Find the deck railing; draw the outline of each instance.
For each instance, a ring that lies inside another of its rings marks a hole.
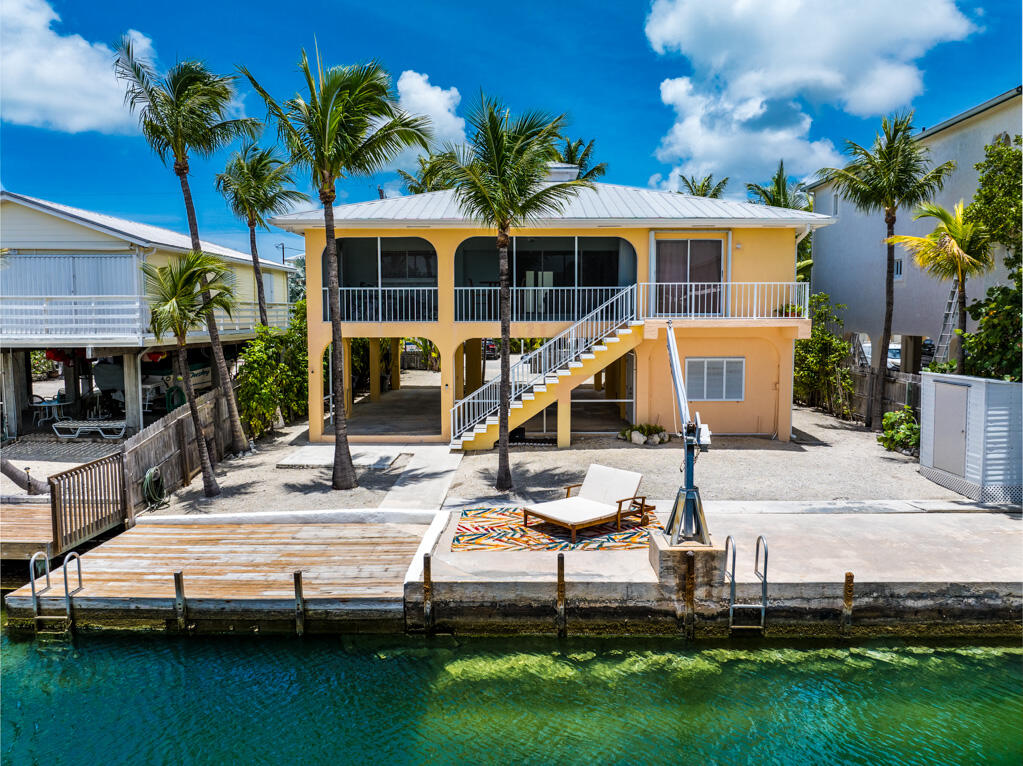
[[[129,516],[125,500],[125,489],[122,453],[116,453],[48,477],[50,489],[51,515],[54,543],[57,551],[61,552],[69,549],[127,521]]]
[[[638,287],[638,310],[641,317],[693,319],[706,318],[756,319],[783,318],[809,318],[809,282],[680,282],[675,283],[641,283]]]
[[[590,286],[574,287],[511,287],[511,322],[561,321],[572,321],[585,315],[611,298],[625,288],[610,286]],[[456,287],[454,291],[455,299],[455,320],[459,322],[499,322],[499,287]]]
[[[141,343],[145,338],[150,337],[148,302],[142,297],[126,295],[104,295],[100,296],[0,296],[0,339],[19,340],[59,341],[74,338],[123,340]],[[225,332],[242,332],[253,329],[260,321],[257,302],[238,302],[229,317],[221,311],[216,312],[218,327]],[[287,327],[290,311],[289,303],[268,303],[267,308],[269,325],[279,328]]]
[[[437,322],[438,291],[436,287],[342,287],[339,292],[342,322]],[[327,290],[323,290],[323,313],[324,321],[329,321],[329,307]]]

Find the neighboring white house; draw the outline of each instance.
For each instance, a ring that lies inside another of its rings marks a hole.
[[[841,313],[847,331],[865,333],[872,339],[873,364],[884,351],[877,342],[882,330],[884,311],[885,244],[886,229],[882,213],[864,214],[846,200],[840,199],[828,182],[810,186],[815,196],[815,211],[834,216],[836,224],[813,233],[812,291],[829,293],[833,302],[847,305]],[[1004,133],[1011,138],[1021,133],[1021,90],[1020,86],[931,127],[922,129],[916,138],[930,150],[930,159],[935,165],[952,159],[957,167],[933,201],[950,209],[962,199],[968,205],[977,189],[978,173],[974,166],[983,159],[985,146]],[[892,334],[939,340],[951,286],[920,270],[905,251],[897,247]],[[984,277],[969,280],[966,286],[968,303],[984,295],[988,287],[1006,280],[1002,247],[994,252],[996,267]],[[912,220],[912,209],[899,209],[895,233],[923,236],[933,230],[933,219]]]
[[[187,234],[4,191],[0,196],[0,358],[2,365],[4,412],[8,434],[22,434],[32,406],[29,352],[37,349],[75,360],[64,367],[67,398],[88,393],[93,383],[93,360],[109,359],[104,375],[122,402],[129,432],[142,426],[144,400],[142,378],[149,374],[159,381],[171,364],[162,354],[175,343],[169,336],[158,342],[150,330],[141,263],[162,264],[192,249]],[[203,241],[203,249],[228,264],[236,280],[237,305],[231,316],[218,315],[218,326],[228,357],[240,343],[253,337],[259,317],[251,255]],[[270,325],[283,328],[288,322],[287,277],[295,268],[261,258]],[[197,332],[189,337],[190,355],[199,364],[208,353],[209,341],[206,332]],[[94,382],[102,382],[98,370]]]

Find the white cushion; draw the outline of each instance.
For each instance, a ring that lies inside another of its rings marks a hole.
[[[604,504],[613,504],[617,510],[617,500],[636,496],[642,479],[642,474],[595,464],[591,464],[578,493],[578,497]]]
[[[613,516],[617,511],[617,503],[611,505],[600,503],[580,497],[573,497],[537,504],[527,507],[526,511],[533,511],[565,524],[579,524]]]

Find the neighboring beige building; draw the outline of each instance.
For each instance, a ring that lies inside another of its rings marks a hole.
[[[143,408],[150,406],[143,396],[142,378],[150,376],[159,381],[169,362],[162,359],[149,362],[174,345],[173,337],[158,342],[150,330],[141,263],[162,264],[192,249],[187,234],[4,191],[0,195],[0,357],[2,361],[4,414],[9,435],[21,434],[31,406],[31,376],[27,373],[30,350],[42,350],[75,359],[76,364],[65,365],[65,382],[69,398],[92,385],[91,360],[110,357],[114,376],[118,367],[122,372],[123,404],[129,432],[142,426]],[[227,355],[234,355],[242,342],[253,337],[259,317],[251,255],[203,241],[203,250],[224,260],[235,276],[238,305],[231,317],[218,315],[218,324]],[[293,267],[261,259],[270,325],[284,327],[288,321],[287,278]],[[206,332],[196,332],[189,336],[190,355],[201,361],[210,347]]]

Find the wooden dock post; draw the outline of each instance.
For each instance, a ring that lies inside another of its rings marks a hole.
[[[427,551],[423,558],[423,598],[424,620],[424,628],[428,633],[432,632],[433,626],[432,582],[431,563],[431,556]]]
[[[556,600],[557,630],[559,638],[565,638],[567,634],[567,629],[565,605],[565,561],[563,552],[559,552],[557,559],[557,581]]]
[[[690,639],[694,638],[695,632],[695,556],[693,551],[686,551],[686,573],[684,595],[685,606],[684,627],[684,632],[685,638]]]
[[[183,572],[179,570],[174,573],[175,599],[175,608],[177,619],[177,626],[180,631],[185,631],[187,623],[186,602],[184,590]]]
[[[840,623],[840,632],[847,633],[851,627],[851,623],[854,592],[854,574],[846,571],[843,592],[843,604]]]
[[[303,592],[302,571],[296,571],[293,573],[294,581],[295,603],[295,624],[296,634],[301,637],[304,633],[305,611],[305,605]]]

